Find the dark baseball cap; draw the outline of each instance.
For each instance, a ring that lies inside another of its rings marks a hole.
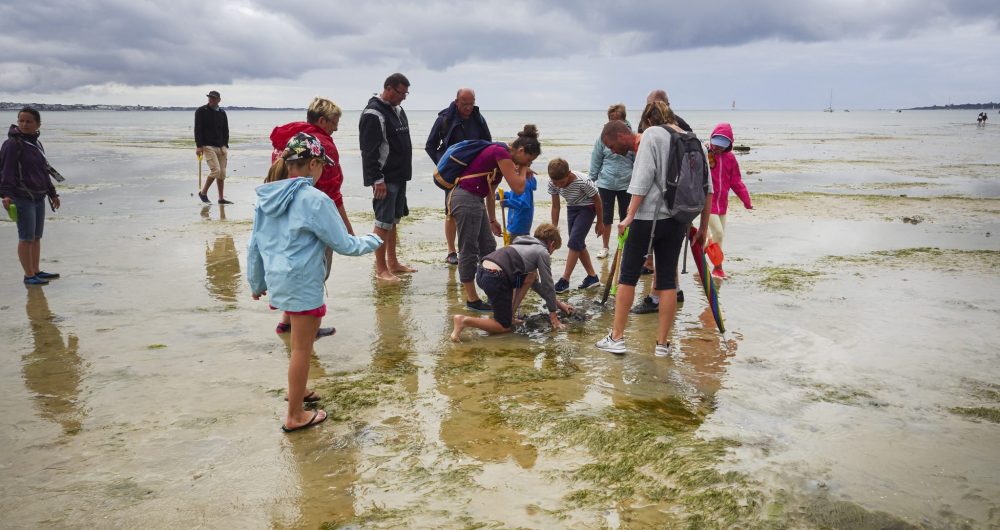
[[[221,100],[221,96],[219,92],[215,90],[211,90],[207,95],[207,97],[216,98],[220,98]]]

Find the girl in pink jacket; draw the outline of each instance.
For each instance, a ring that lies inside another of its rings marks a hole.
[[[721,247],[724,239],[728,201],[728,197],[730,189],[739,197],[746,209],[752,209],[751,201],[748,190],[742,181],[739,165],[732,151],[734,140],[731,124],[727,123],[720,123],[714,128],[708,147],[710,164],[714,190],[709,227],[710,235],[713,241]],[[720,264],[714,268],[712,275],[721,278],[726,278]]]

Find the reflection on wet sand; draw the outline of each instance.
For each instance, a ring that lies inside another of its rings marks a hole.
[[[416,350],[414,340],[410,333],[414,327],[407,297],[410,286],[406,283],[398,285],[377,287],[374,295],[376,340],[371,345],[372,369],[376,371],[398,371],[407,375],[403,379],[406,392],[412,394],[417,391],[417,379],[412,356]]]
[[[284,442],[291,462],[299,479],[298,514],[295,521],[276,523],[276,527],[301,528],[317,528],[324,523],[336,528],[356,517],[354,490],[360,477],[358,467],[359,449],[351,433],[345,434],[341,430],[328,428],[312,436],[286,436]]]
[[[79,342],[75,335],[69,335],[65,344],[60,330],[55,323],[57,318],[50,310],[43,288],[27,288],[26,312],[30,323],[34,347],[33,351],[22,358],[25,386],[33,392],[42,416],[61,425],[65,435],[77,434],[81,429],[84,413],[78,401],[82,376],[83,362],[78,353]]]
[[[212,246],[206,245],[205,254],[207,289],[213,297],[222,302],[235,302],[242,280],[239,258],[235,245],[233,237],[227,234],[216,238]]]
[[[204,205],[201,209],[200,214],[203,219],[208,220],[213,220],[210,214],[211,210],[211,205]],[[226,219],[225,205],[218,205],[219,212],[218,221],[225,221]]]

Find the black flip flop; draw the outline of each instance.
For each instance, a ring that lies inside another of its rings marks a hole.
[[[316,421],[316,419],[321,411],[321,409],[315,410],[313,415],[309,422],[298,427],[292,428],[287,428],[283,423],[281,427],[283,432],[288,433],[312,427],[321,423],[327,419],[328,414],[324,414],[323,419]]]
[[[322,397],[315,393],[315,391],[311,391],[303,397],[303,403],[313,403],[321,401]],[[287,402],[288,400],[287,396],[283,399]]]
[[[334,335],[336,332],[336,327],[327,327],[325,328],[318,328],[316,335],[317,339]]]

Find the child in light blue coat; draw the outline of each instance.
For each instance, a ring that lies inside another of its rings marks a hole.
[[[350,235],[334,203],[327,195],[313,187],[313,182],[321,176],[324,165],[332,163],[317,138],[305,133],[299,133],[288,142],[284,151],[271,167],[264,185],[257,187],[257,205],[248,250],[247,276],[255,301],[270,291],[270,307],[284,311],[290,316],[291,336],[291,356],[288,374],[288,413],[281,427],[286,433],[316,425],[327,419],[326,411],[317,408],[311,415],[303,409],[303,402],[319,401],[319,397],[306,389],[311,349],[327,307],[324,302],[325,250],[328,246],[340,254],[356,256],[372,252],[383,243],[375,234],[357,237]]]

